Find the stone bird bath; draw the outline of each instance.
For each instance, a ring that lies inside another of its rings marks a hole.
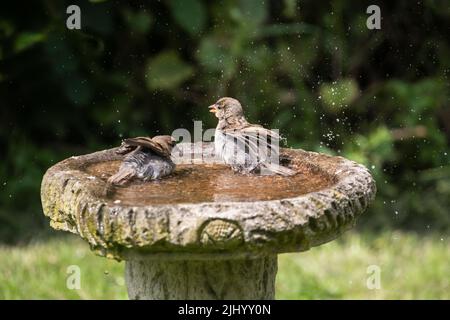
[[[375,182],[365,167],[341,157],[333,157],[317,153],[291,149],[282,149],[282,154],[290,160],[290,166],[300,173],[293,177],[267,176],[244,176],[233,173],[229,168],[217,163],[210,143],[178,144],[181,151],[174,159],[177,169],[173,175],[161,181],[132,184],[126,187],[106,188],[106,180],[118,168],[122,156],[116,154],[113,149],[67,159],[49,169],[43,179],[41,191],[43,210],[53,228],[77,234],[88,242],[93,250],[99,255],[126,261],[126,280],[129,297],[133,299],[273,299],[275,278],[277,271],[277,253],[304,251],[332,240],[354,225],[357,218],[367,207],[376,194]]]

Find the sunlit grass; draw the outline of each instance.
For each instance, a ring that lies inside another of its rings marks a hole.
[[[425,237],[410,233],[395,232],[366,236],[355,233],[348,233],[339,240],[303,253],[280,255],[277,282],[277,299],[442,299],[450,299],[450,249],[447,238],[438,235]],[[22,247],[0,247],[0,299],[126,299],[127,295],[124,280],[124,264],[96,256],[91,253],[87,244],[74,237],[65,237]],[[72,265],[80,266],[81,273],[81,290],[69,290],[66,285],[67,268]],[[371,265],[379,266],[381,271],[381,290],[371,290],[367,288],[366,283],[368,277],[367,268]]]
[[[71,237],[65,237],[61,239],[55,239],[47,242],[34,244],[23,247],[6,247],[0,248],[0,299],[127,299],[123,272],[124,264],[111,260],[99,257],[90,252],[88,245],[77,238]],[[81,290],[69,290],[66,286],[68,267],[72,265],[79,266],[81,275]]]
[[[348,234],[338,240],[301,254],[288,254],[279,256],[279,272],[277,280],[277,299],[335,298],[342,299],[448,299],[450,295],[450,247],[447,239],[440,236],[431,236],[427,237],[397,232],[374,236],[366,237],[353,233]],[[380,289],[368,289],[367,280],[374,273],[367,269],[372,265],[378,266],[380,271]]]

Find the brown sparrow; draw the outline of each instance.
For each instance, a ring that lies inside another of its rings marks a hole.
[[[156,136],[152,138],[146,137],[141,137],[125,139],[120,147],[115,151],[119,154],[126,154],[126,155],[117,173],[112,176],[108,179],[108,183],[112,185],[124,185],[134,179],[138,179],[144,181],[159,179],[172,173],[175,168],[175,165],[170,158],[172,150],[176,143],[175,139],[170,136],[166,135],[164,136]]]
[[[215,152],[225,163],[231,166],[234,171],[246,173],[277,174],[285,176],[290,176],[297,173],[293,170],[279,165],[278,143],[280,139],[278,134],[259,125],[251,124],[245,119],[242,107],[239,101],[233,98],[225,97],[220,99],[214,104],[209,107],[210,112],[214,113],[219,120],[215,134]]]

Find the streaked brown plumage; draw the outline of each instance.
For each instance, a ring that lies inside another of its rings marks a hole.
[[[266,174],[277,174],[285,176],[290,176],[296,174],[294,170],[279,165],[278,142],[280,138],[278,134],[259,125],[249,123],[244,116],[242,107],[239,101],[233,98],[225,97],[220,99],[214,104],[209,106],[210,112],[214,113],[219,120],[216,130],[215,139],[215,147],[216,153],[225,163],[230,165],[236,172],[251,173],[259,172]]]
[[[148,137],[141,137],[125,139],[120,147],[117,149],[116,153],[126,155],[121,166],[116,174],[115,174],[108,179],[108,183],[112,185],[124,185],[134,179],[138,179],[144,181],[159,179],[170,174],[174,170],[175,165],[170,158],[172,150],[176,143],[172,136],[156,136],[152,138]]]

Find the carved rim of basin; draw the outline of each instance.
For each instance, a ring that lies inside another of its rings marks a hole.
[[[128,205],[109,201],[100,190],[105,190],[105,180],[94,177],[85,170],[87,166],[98,163],[123,159],[111,149],[67,159],[51,167],[46,173],[42,181],[41,196],[44,213],[50,218],[50,223],[53,228],[72,232],[84,238],[99,255],[121,260],[136,255],[151,259],[223,259],[259,257],[278,253],[304,251],[332,240],[354,225],[356,218],[364,211],[375,196],[376,188],[373,178],[365,167],[348,159],[295,149],[282,149],[281,153],[289,156],[304,168],[308,168],[312,173],[326,176],[331,183],[322,189],[292,197],[262,201],[216,201],[196,203],[181,203],[150,205]],[[175,157],[175,163],[215,163],[212,143],[179,144],[185,155],[189,153],[191,158]],[[211,158],[204,155],[211,154]]]

